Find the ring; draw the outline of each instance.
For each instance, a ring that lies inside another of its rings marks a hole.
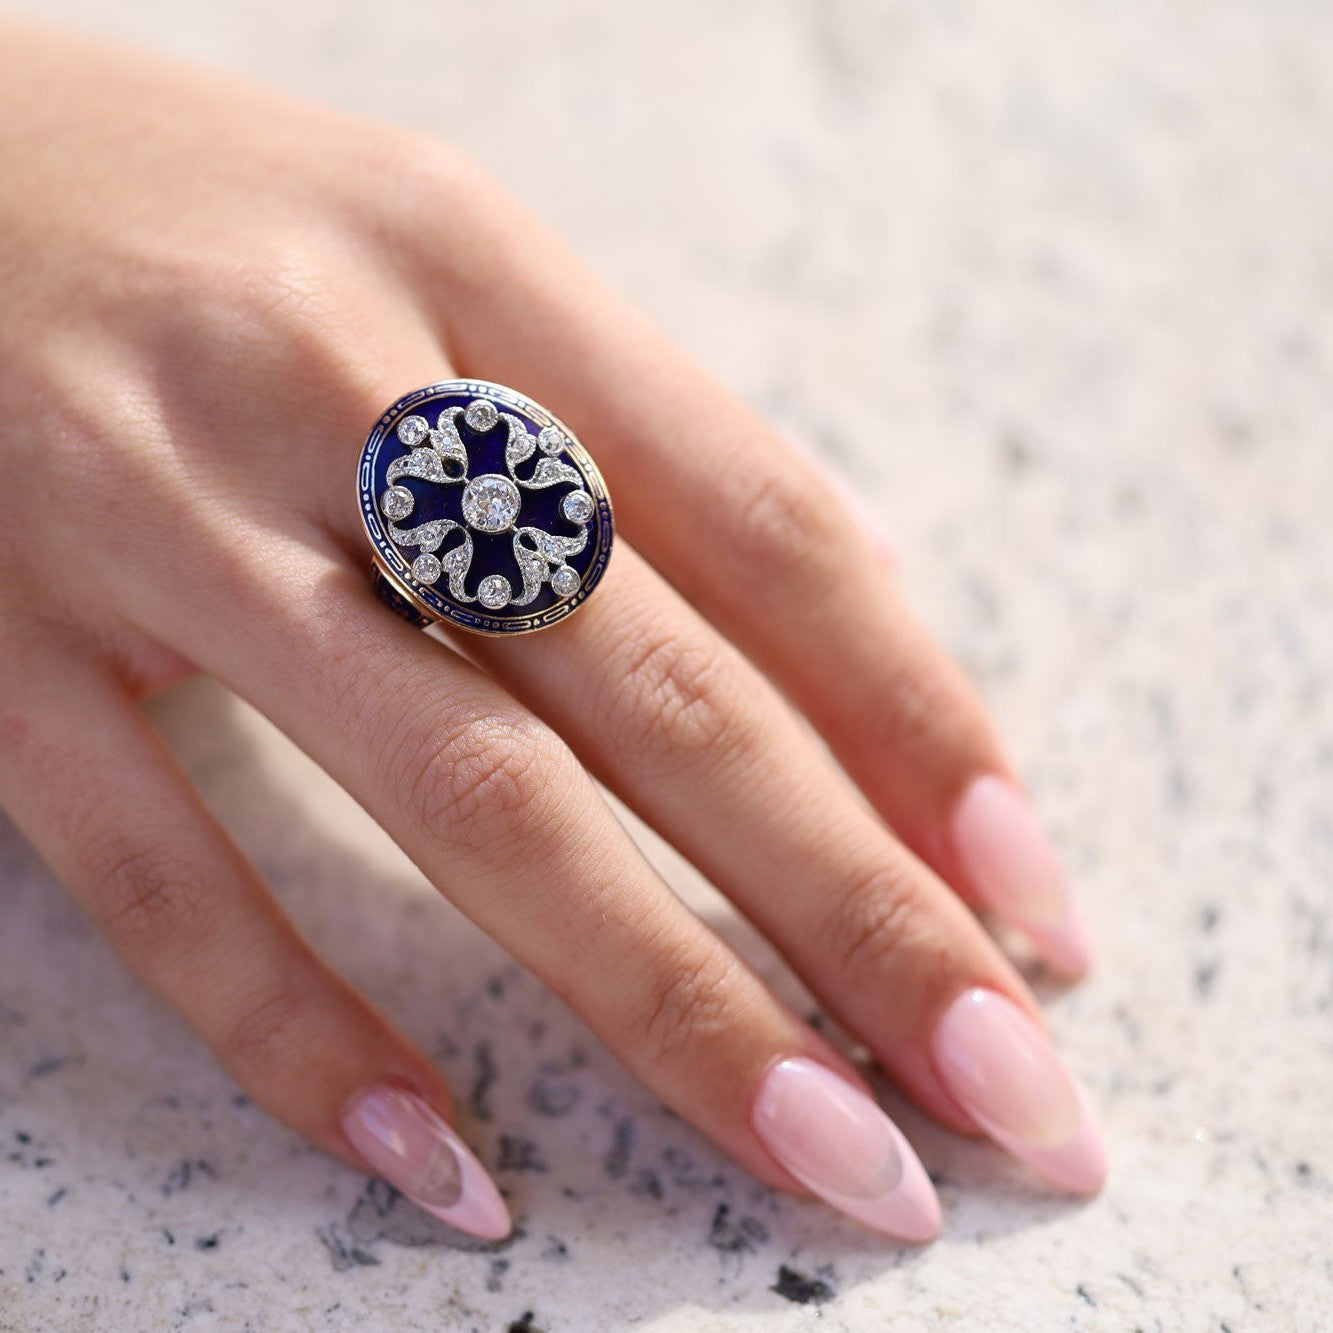
[[[358,506],[373,549],[372,583],[381,600],[419,626],[444,623],[482,634],[511,634],[539,630],[563,620],[584,604],[605,572],[614,534],[610,497],[595,462],[571,430],[552,413],[516,390],[483,380],[459,379],[430,384],[402,396],[380,416],[366,441],[358,469]]]

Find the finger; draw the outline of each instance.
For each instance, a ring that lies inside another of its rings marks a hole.
[[[969,682],[912,615],[887,573],[883,558],[828,476],[719,385],[608,289],[488,178],[455,164],[447,181],[455,243],[420,256],[439,294],[439,311],[461,370],[515,383],[560,413],[594,450],[613,494],[623,531],[681,592],[783,687],[820,732],[875,807],[907,843],[971,903],[987,905],[1027,933],[1053,967],[1073,977],[1090,965],[1091,941],[1084,915]]]
[[[0,801],[135,972],[188,1021],[255,1102],[332,1153],[384,1176],[421,1206],[453,1226],[488,1239],[500,1239],[512,1229],[506,1205],[486,1172],[449,1123],[454,1114],[448,1090],[430,1063],[352,987],[324,964],[294,930],[252,868],[206,810],[141,712],[109,679],[93,672],[42,658],[8,680],[0,729]]]
[[[488,675],[387,612],[340,558],[305,551],[286,555],[282,586],[216,588],[218,625],[249,624],[246,636],[187,626],[183,650],[234,684],[356,796],[450,899],[568,1002],[644,1084],[762,1179],[785,1188],[808,1187],[848,1213],[896,1235],[923,1240],[938,1226],[938,1204],[918,1160],[843,1059],[780,1001],[650,870],[568,747]]]
[[[1015,1075],[1039,1050],[1042,1067],[1061,1068],[1042,1030],[1038,1007],[1026,985],[960,901],[855,798],[770,685],[624,543],[596,598],[555,632],[518,641],[487,638],[472,651],[568,739],[590,768],[724,891],[783,953],[808,985],[928,1109],[957,1128],[985,1127],[1021,1157],[1080,1189],[1100,1180],[1103,1155],[1091,1117],[1068,1115],[1074,1084],[1063,1072],[1042,1086],[1047,1100],[1025,1123],[1031,1133],[1007,1133],[1013,1113],[1001,1125],[953,1060],[939,1058],[940,1032],[956,1033],[955,1003],[972,990],[1004,998],[1005,1012],[1025,1015],[1016,1032],[986,1043],[994,1080],[1022,1083]],[[1047,1118],[1057,1119],[1067,1143],[1053,1166]],[[987,1024],[996,1010],[990,1002],[966,1013]]]

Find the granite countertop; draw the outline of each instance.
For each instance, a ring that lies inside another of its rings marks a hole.
[[[1071,992],[1036,978],[1061,1045],[1100,1107],[1113,1159],[1108,1190],[1091,1203],[1055,1196],[994,1148],[944,1133],[886,1087],[885,1100],[937,1178],[946,1222],[933,1247],[900,1249],[812,1202],[766,1192],[639,1089],[569,1012],[436,896],[352,804],[256,716],[209,683],[194,683],[154,705],[154,717],[205,793],[316,945],[435,1055],[457,1089],[464,1130],[505,1190],[520,1229],[506,1245],[458,1249],[436,1225],[250,1106],[185,1028],[125,973],[9,825],[0,820],[0,1330],[527,1330],[1068,1329],[1310,1330],[1333,1320],[1333,1165],[1327,1125],[1333,1099],[1333,525],[1333,9],[1296,0],[1069,7],[1055,0],[601,5],[592,0],[442,6],[419,0],[160,7],[148,0],[29,0],[17,6],[180,50],[351,108],[448,133],[476,153],[738,390],[839,467],[895,529],[912,595],[983,688],[1090,903],[1102,951],[1096,975]],[[774,959],[667,850],[642,836],[675,885],[807,1010]]]

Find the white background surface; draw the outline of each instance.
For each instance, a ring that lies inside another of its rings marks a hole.
[[[181,1024],[131,981],[7,824],[0,832],[0,1329],[504,1329],[531,1310],[530,1329],[1313,1329],[1330,1323],[1333,770],[1333,335],[1332,10],[1315,3],[1136,4],[588,3],[198,5],[48,1],[19,7],[169,48],[365,113],[438,131],[466,145],[740,392],[844,469],[896,529],[915,599],[982,685],[1090,902],[1103,953],[1095,977],[1069,994],[1042,985],[1061,1045],[1101,1109],[1114,1163],[1108,1191],[1090,1204],[1055,1197],[997,1151],[941,1132],[886,1089],[886,1102],[939,1180],[945,1232],[932,1248],[899,1249],[810,1203],[764,1192],[635,1087],[577,1021],[440,901],[338,792],[258,720],[207,684],[172,695],[154,713],[207,795],[316,943],[438,1057],[459,1092],[464,1129],[506,1190],[522,1233],[504,1248],[466,1252],[246,1104]],[[837,1294],[822,1305],[792,1303],[771,1289],[784,1262]],[[718,901],[656,847],[676,883],[714,917]]]

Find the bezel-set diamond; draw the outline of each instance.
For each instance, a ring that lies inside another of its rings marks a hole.
[[[415,507],[415,496],[406,486],[394,485],[385,490],[381,498],[381,508],[386,517],[396,523],[409,516]]]
[[[551,572],[550,580],[553,590],[562,597],[568,597],[578,590],[581,581],[578,572],[568,565],[562,565]]]
[[[499,419],[498,409],[493,403],[485,399],[475,399],[467,406],[464,416],[467,425],[472,429],[479,432],[487,432],[495,426]]]
[[[555,456],[562,452],[565,446],[565,437],[558,427],[549,424],[538,433],[538,444],[542,451],[549,456]]]
[[[564,517],[573,523],[586,523],[591,519],[595,511],[595,505],[591,496],[585,490],[576,490],[567,494],[561,502],[561,511]]]
[[[400,441],[409,448],[413,447],[426,437],[429,433],[429,425],[425,418],[419,415],[414,414],[403,417],[399,422],[397,428],[397,434]]]
[[[491,574],[483,577],[478,586],[478,601],[489,610],[499,610],[511,601],[512,591],[509,581],[503,575]]]
[[[521,508],[521,499],[518,488],[513,481],[503,475],[491,473],[479,476],[468,483],[463,493],[461,504],[464,520],[475,530],[488,533],[504,532],[513,526]]]
[[[436,555],[428,552],[422,552],[413,560],[411,568],[413,577],[419,582],[425,584],[434,584],[440,577],[443,570],[441,562]]]

